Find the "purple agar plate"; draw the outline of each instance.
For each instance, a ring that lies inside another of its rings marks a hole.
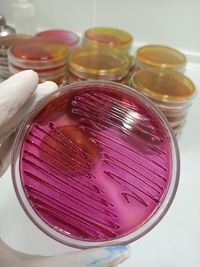
[[[16,138],[12,162],[12,171],[14,186],[20,203],[29,217],[40,229],[53,238],[65,244],[79,248],[84,248],[125,244],[129,243],[139,238],[156,225],[167,211],[174,197],[177,188],[179,176],[179,152],[175,138],[168,123],[160,111],[145,97],[131,88],[116,83],[100,81],[90,81],[71,84],[45,98],[25,120],[22,125]]]

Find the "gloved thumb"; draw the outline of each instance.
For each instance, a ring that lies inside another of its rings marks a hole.
[[[0,115],[1,113],[0,122],[0,126],[1,126],[9,120],[24,104],[31,96],[37,87],[38,83],[38,77],[37,73],[31,70],[27,70],[18,73],[12,76],[8,79],[1,83],[0,88]]]
[[[38,102],[44,97],[49,94],[58,89],[57,85],[53,82],[49,81],[42,83],[37,86],[37,82],[35,81],[36,77],[34,72],[30,70],[31,71],[23,71],[23,80],[21,76],[18,82],[19,77],[15,77],[18,83],[15,86],[16,90],[22,87],[28,88],[31,93],[28,93],[29,97],[25,96],[21,94],[16,94],[15,99],[15,107],[12,107],[12,98],[14,94],[6,96],[4,95],[5,100],[6,98],[6,103],[2,103],[2,108],[7,112],[3,112],[8,116],[3,119],[7,122],[3,125],[1,125],[1,118],[0,121],[0,143],[2,143],[14,132],[15,132],[21,122],[27,113],[31,111]],[[1,101],[0,102],[0,112],[1,110]],[[32,93],[35,91],[35,94]],[[23,100],[20,99],[23,98]]]
[[[26,70],[14,75],[0,85],[0,177],[3,175],[9,165],[10,161],[11,153],[11,149],[14,139],[14,133],[27,113],[30,112],[37,103],[39,101],[45,96],[58,89],[57,85],[53,82],[48,81],[38,85],[38,75],[34,71],[30,70]]]

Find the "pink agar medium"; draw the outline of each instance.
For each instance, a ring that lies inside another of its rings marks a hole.
[[[44,108],[34,120],[26,133],[21,151],[20,162],[20,170],[23,189],[29,202],[34,210],[44,222],[56,230],[73,238],[86,241],[106,241],[124,236],[132,232],[142,225],[154,214],[161,204],[167,192],[171,176],[171,154],[169,141],[164,127],[156,116],[145,105],[130,95],[110,89],[104,90],[98,87],[91,90],[83,89],[68,92],[55,99]]]

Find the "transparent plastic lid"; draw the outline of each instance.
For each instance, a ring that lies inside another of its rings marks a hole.
[[[147,96],[157,100],[169,102],[182,102],[187,101],[194,97],[196,92],[196,89],[194,85],[191,80],[184,75],[180,73],[173,71],[152,71],[144,69],[138,71],[132,75],[131,80],[131,84],[133,87]]]
[[[122,30],[114,28],[102,27],[95,27],[97,28],[92,28],[87,30],[84,35],[86,40],[92,42],[103,45],[112,45],[116,46],[120,48],[126,48],[127,45],[128,50],[131,46],[133,41],[133,38],[131,34]]]
[[[182,68],[185,66],[186,62],[186,58],[184,54],[177,50],[170,47],[158,45],[147,45],[142,47],[141,47],[137,50],[136,59],[139,66],[144,67],[145,65],[150,67],[154,67],[168,69],[177,69]]]
[[[8,55],[10,62],[15,65],[24,67],[24,66],[32,68],[43,68],[43,67],[47,68],[52,66],[53,65],[58,66],[56,65],[61,65],[65,62],[69,52],[67,47],[65,43],[53,40],[49,41],[51,40],[40,38],[29,38],[31,39],[20,41],[22,42],[18,42],[9,49]]]
[[[126,54],[122,53],[118,50],[110,48],[101,47],[93,46],[86,46],[76,50],[69,56],[68,63],[69,70],[74,74],[81,78],[86,79],[96,79],[115,80],[119,80],[123,78],[128,72],[130,64],[130,58]]]

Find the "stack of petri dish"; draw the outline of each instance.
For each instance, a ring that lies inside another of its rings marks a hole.
[[[134,39],[132,35],[130,33],[123,30],[117,28],[105,27],[95,27],[89,29],[84,32],[84,36],[83,37],[85,44],[93,44],[103,47],[111,47],[117,49],[122,53],[125,53],[129,55],[130,61],[129,72],[131,72],[133,67],[135,64],[135,57],[133,57],[132,52],[132,46]]]
[[[68,69],[70,82],[88,80],[107,80],[111,81],[122,82],[128,73],[129,68],[130,64],[130,59],[128,55],[124,53],[120,53],[120,51],[110,47],[105,47],[89,45],[77,49],[73,51],[69,57],[68,62]]]
[[[10,34],[12,35],[5,36],[1,36],[0,39],[0,76],[5,79],[6,79],[11,76],[11,73],[9,69],[8,60],[8,49],[15,43],[21,40],[23,40],[29,38],[30,38],[30,36],[21,34]]]
[[[66,68],[67,58],[69,51],[65,43],[53,40],[49,41],[48,39],[38,38],[29,38],[28,40],[24,40],[15,44],[9,49],[8,54],[9,64],[9,68],[12,74],[14,74],[20,71],[28,69],[32,69],[38,73],[40,82],[43,82],[48,80],[53,81],[60,85],[66,82]]]
[[[54,29],[56,30],[49,30],[40,32],[35,35],[35,37],[38,37],[50,40],[55,40],[64,42],[68,47],[71,50],[78,47],[80,43],[80,37],[76,34],[74,32],[63,30],[58,30]]]
[[[181,52],[173,48],[167,46],[157,45],[146,45],[141,47],[137,50],[136,57],[136,61],[134,70],[143,69],[143,68],[147,69],[156,70],[158,69],[163,70],[170,70],[177,71],[183,73],[184,73],[185,68],[187,60],[186,59],[185,55]]]
[[[188,109],[191,105],[196,93],[196,89],[194,85],[190,79],[184,75],[178,72],[174,71],[163,71],[159,72],[150,70],[142,69],[144,70],[139,70],[132,75],[130,82],[130,86],[142,93],[152,100],[160,109],[164,113],[170,124],[177,138],[181,136],[182,129],[185,123],[187,112],[188,114]]]

